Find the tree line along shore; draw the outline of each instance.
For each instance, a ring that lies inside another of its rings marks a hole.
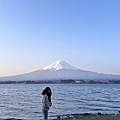
[[[120,80],[77,80],[69,79],[67,80],[33,80],[19,81],[10,81],[12,80],[8,81],[0,81],[0,84],[120,84]]]

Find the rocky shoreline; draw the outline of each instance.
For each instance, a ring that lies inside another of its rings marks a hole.
[[[110,114],[110,115],[86,115],[86,116],[81,115],[81,116],[75,116],[75,117],[71,117],[71,118],[63,118],[63,119],[60,118],[59,120],[120,120],[120,114],[115,115],[115,114]],[[57,120],[58,120],[58,119]]]
[[[57,118],[52,120],[120,120],[120,113],[119,115],[120,111],[118,111],[118,114],[103,114],[99,113],[95,114],[86,113],[82,114],[73,114],[65,115],[57,116]]]
[[[60,115],[56,116],[49,116],[49,120],[120,120],[120,113],[119,115],[120,111],[119,110],[118,114],[103,114],[99,113],[95,114],[86,113],[82,114],[74,114],[62,115],[58,116]],[[29,120],[27,119],[20,119],[12,118],[8,118],[6,119],[0,119],[1,120]]]

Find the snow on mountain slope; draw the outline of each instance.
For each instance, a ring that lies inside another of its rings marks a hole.
[[[90,71],[87,71],[76,68],[69,64],[64,61],[60,60],[62,61],[58,61],[41,69],[28,73],[21,74],[13,76],[1,77],[0,76],[0,81],[16,81],[33,80],[55,80],[68,79],[81,80],[79,79],[88,80],[104,80],[102,81],[107,80],[114,80],[112,79],[120,80],[120,75],[115,75],[99,73]]]
[[[54,70],[67,69],[77,70],[78,69],[74,67],[62,60],[61,60],[59,61],[58,61],[52,64],[41,69],[42,70]]]

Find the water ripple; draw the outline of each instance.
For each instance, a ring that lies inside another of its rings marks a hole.
[[[43,117],[42,116],[41,105],[41,93],[43,89],[47,86],[51,87],[53,92],[52,97],[52,106],[49,112],[50,116],[54,115],[71,114],[77,114],[89,112],[92,113],[101,112],[108,113],[106,112],[113,113],[114,113],[120,110],[120,98],[119,93],[120,95],[120,89],[119,85],[115,84],[64,84],[0,84],[0,112],[1,118],[5,118],[3,119],[10,118],[22,119],[31,120],[38,120]]]

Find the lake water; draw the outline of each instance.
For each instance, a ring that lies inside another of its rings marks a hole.
[[[52,91],[52,103],[53,103],[51,108],[49,111],[49,116],[51,116],[68,114],[95,113],[99,113],[97,112],[106,113],[117,113],[120,109],[120,84],[0,84],[0,118],[11,118],[33,120],[38,120],[42,119],[41,102],[41,97],[42,99],[41,93],[44,88],[48,86],[51,87]]]

